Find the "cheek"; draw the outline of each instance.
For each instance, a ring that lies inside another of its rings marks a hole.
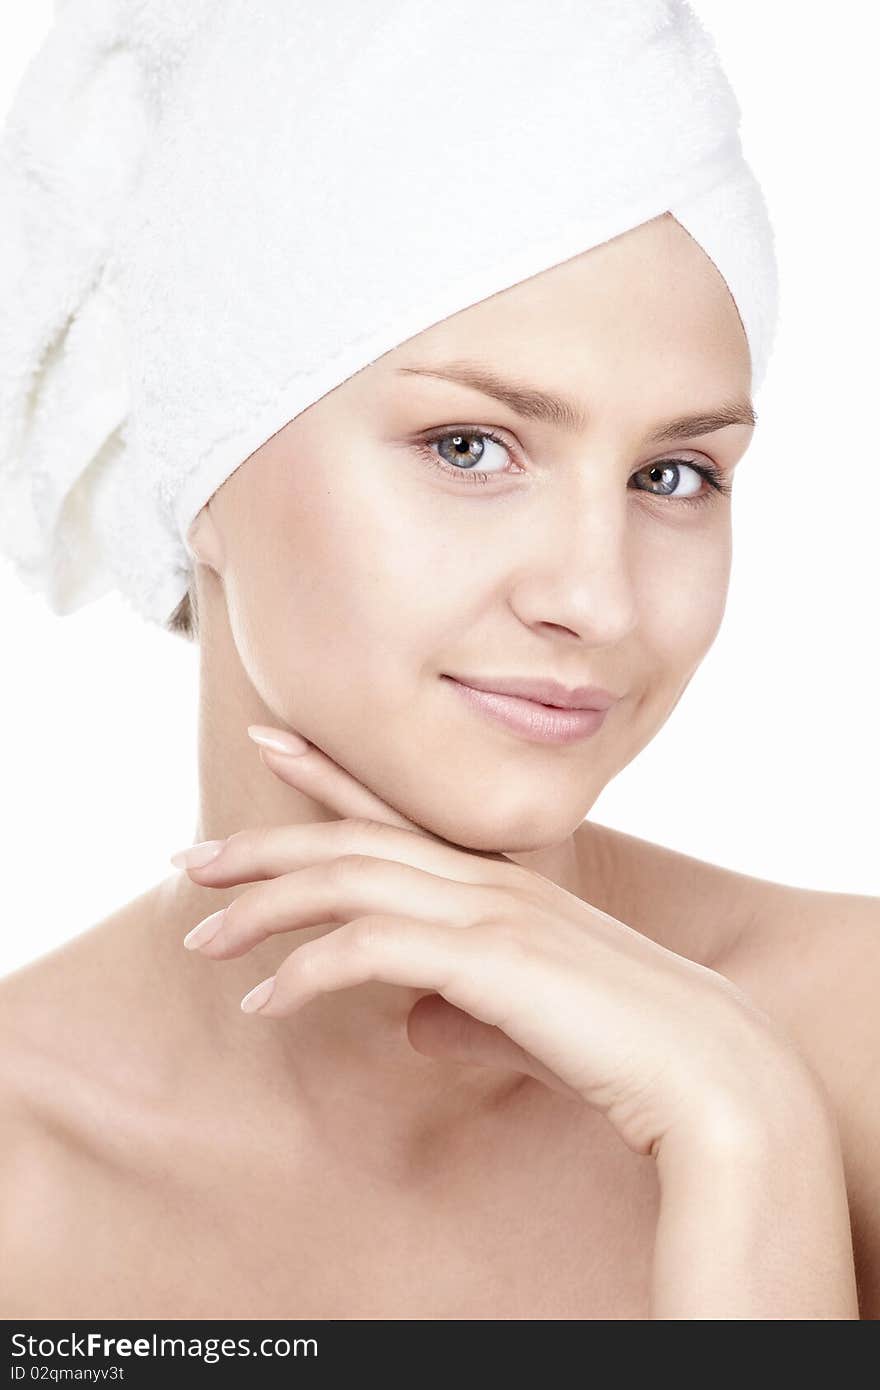
[[[729,585],[731,562],[731,542],[729,521],[722,518],[718,525],[700,533],[666,535],[653,547],[642,552],[636,577],[639,629],[649,660],[655,663],[657,676],[662,679],[665,669],[672,683],[692,673],[713,643],[723,619]]]
[[[411,488],[395,489],[380,467],[371,467],[369,456],[310,466],[303,451],[294,460],[265,468],[236,499],[235,553],[229,556],[226,581],[227,604],[239,655],[253,685],[275,712],[320,711],[322,723],[347,722],[354,711],[410,700],[421,669],[432,668],[446,629],[458,621],[470,586],[459,548],[432,523],[429,506],[415,507]]]

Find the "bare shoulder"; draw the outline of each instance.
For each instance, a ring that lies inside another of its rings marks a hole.
[[[842,1028],[870,1048],[872,1038],[880,1046],[880,1019],[874,1006],[880,981],[880,897],[772,884],[774,891],[767,893],[760,913],[752,920],[729,948],[724,964],[743,986],[751,989],[813,1047],[831,1079],[835,1063],[845,1063],[848,1076],[854,1080],[852,1067],[859,1059],[832,1056]]]
[[[111,1084],[115,1037],[107,1031],[96,996],[107,957],[104,922],[0,978],[0,1318],[44,1316],[46,1307],[65,1308],[68,1288],[76,1288],[82,1275],[76,1263],[89,1238],[88,1222],[94,1222],[101,1179],[112,1168],[113,1148],[127,1114]]]
[[[880,1111],[880,1088],[871,1084],[880,1058],[880,897],[805,889],[732,870],[590,822],[588,836],[579,845],[585,896],[598,907],[664,945],[727,976],[788,1031],[844,1110],[875,1102]]]
[[[83,1138],[89,1130],[84,1118],[88,1110],[74,1088],[65,1089],[66,1072],[39,1064],[41,1059],[22,1045],[6,1054],[0,1083],[0,1318],[78,1317],[76,1300],[97,1276],[89,1252],[100,1247],[100,1230],[104,1217],[106,1183],[100,1158]],[[12,1067],[20,1062],[20,1075],[12,1077]],[[32,1095],[28,1082],[37,1087]]]
[[[787,891],[782,885],[730,869],[588,820],[577,829],[575,839],[584,899],[671,950],[712,968],[729,952],[731,945],[761,917],[775,894],[784,897]]]
[[[100,985],[105,959],[104,922],[0,978],[0,1095],[19,1117],[20,1124],[27,1115],[32,1127],[58,1136],[74,1127],[87,1106],[87,1098],[102,1069],[102,1057],[108,1052],[106,1036],[100,1037],[101,1006]]]
[[[36,1298],[52,1264],[53,1233],[59,1228],[58,1196],[65,1186],[59,1184],[59,1141],[41,1115],[40,1090],[46,1078],[38,1060],[11,1027],[0,980],[0,1014],[3,1018],[0,1076],[0,1276],[0,1316],[7,1318],[38,1314]]]
[[[880,1094],[876,1082],[880,1051],[880,897],[775,885],[776,891],[768,895],[764,907],[734,942],[718,967],[787,1030],[822,1081],[835,1105],[842,1129],[856,1139],[856,1127],[869,1121],[877,1127],[880,1141]]]
[[[142,971],[134,968],[129,935],[137,900],[0,979],[0,1095],[38,1130],[72,1151],[100,1147],[103,1157],[112,1158],[113,1138],[140,1108],[150,1109],[156,1084],[147,1046],[150,1025],[143,1022],[141,1000]],[[106,1121],[112,1113],[113,1127]]]

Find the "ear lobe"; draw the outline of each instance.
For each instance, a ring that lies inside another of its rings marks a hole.
[[[186,545],[196,560],[214,570],[219,574],[222,562],[222,544],[214,519],[210,513],[210,500],[199,511],[189,527],[186,536]]]

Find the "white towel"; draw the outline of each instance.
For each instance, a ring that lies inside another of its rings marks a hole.
[[[681,0],[259,0],[57,0],[54,26],[23,76],[0,141],[0,548],[57,614],[67,613],[117,587],[145,619],[164,623],[186,591],[192,558],[185,540],[188,525],[218,486],[259,446],[313,402],[388,350],[449,315],[669,210],[695,238],[725,277],[746,331],[757,393],[770,353],[777,315],[777,278],[772,231],[763,194],[740,149],[739,106],[703,25]]]

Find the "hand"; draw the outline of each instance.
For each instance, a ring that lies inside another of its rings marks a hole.
[[[258,756],[274,775],[339,814],[341,820],[240,830],[229,836],[219,854],[204,867],[186,870],[196,883],[219,888],[253,882],[225,911],[209,941],[191,942],[213,959],[237,958],[271,935],[317,924],[338,923],[337,928],[294,948],[272,978],[247,995],[267,1018],[283,1018],[321,993],[376,980],[427,991],[408,1014],[407,1035],[421,1054],[519,1071],[602,1112],[634,1153],[657,1155],[668,1134],[746,1113],[771,1067],[784,1078],[788,1052],[767,1018],[725,977],[664,947],[506,856],[457,847],[408,821],[311,744],[300,756],[283,755],[261,746]]]

